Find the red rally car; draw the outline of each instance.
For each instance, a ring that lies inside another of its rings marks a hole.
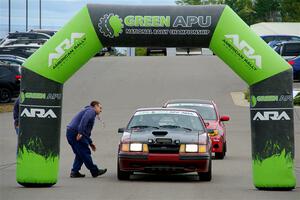
[[[197,172],[200,180],[205,181],[210,181],[212,176],[211,145],[203,119],[195,110],[172,108],[144,108],[136,111],[129,122],[126,128],[121,128],[117,131],[123,134],[119,145],[118,156],[118,169],[117,174],[119,180],[128,180],[134,172],[138,172],[162,174],[171,174],[178,173]]]
[[[181,100],[171,100],[165,103],[163,107],[172,108],[184,108],[197,110],[197,112],[201,115],[205,122],[208,133],[211,139],[212,145],[212,152],[215,153],[215,158],[218,159],[223,159],[225,156],[227,149],[226,132],[226,128],[224,123],[222,122],[227,121],[229,121],[231,117],[227,116],[220,116],[219,112],[216,105],[213,101],[208,100],[188,99],[185,99]]]

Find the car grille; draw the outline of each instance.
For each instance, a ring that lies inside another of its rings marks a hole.
[[[150,144],[148,145],[149,151],[149,153],[157,153],[174,154],[178,154],[179,152],[180,146],[177,144]]]

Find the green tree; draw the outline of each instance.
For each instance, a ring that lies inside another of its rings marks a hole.
[[[268,22],[281,21],[279,20],[280,14],[280,4],[281,0],[256,0],[254,4],[254,10],[256,11],[256,15],[255,15],[257,23],[258,22]]]
[[[143,48],[137,47],[139,48],[135,48],[135,55],[138,56],[146,56],[147,54],[147,48]]]
[[[179,5],[206,5],[215,4],[219,4],[223,1],[221,0],[176,0],[175,3]]]
[[[253,8],[253,1],[251,0],[177,0],[176,3],[180,5],[201,5],[220,4],[225,4],[231,7],[249,26],[255,22],[255,17],[254,19],[255,12]]]
[[[300,0],[282,0],[281,3],[281,14],[283,21],[298,22],[300,22]]]

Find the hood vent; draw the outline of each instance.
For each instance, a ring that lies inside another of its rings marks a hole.
[[[166,131],[153,131],[152,134],[156,136],[164,136],[168,134],[168,132]]]

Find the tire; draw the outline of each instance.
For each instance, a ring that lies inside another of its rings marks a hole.
[[[212,177],[212,162],[210,158],[209,163],[209,167],[208,172],[198,172],[199,180],[202,181],[211,181]]]
[[[119,164],[118,162],[117,174],[118,180],[129,180],[130,178],[131,172],[127,172],[123,171],[120,170]]]
[[[12,94],[11,90],[7,88],[0,88],[0,103],[7,103],[11,102]]]

